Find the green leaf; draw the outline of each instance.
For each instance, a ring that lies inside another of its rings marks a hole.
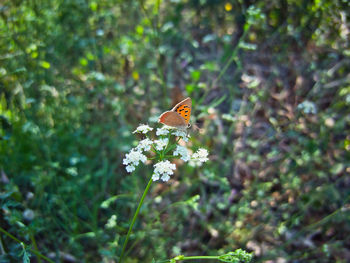
[[[40,66],[46,69],[49,69],[51,65],[50,64],[49,62],[45,61],[40,61]]]
[[[191,72],[191,77],[194,82],[196,82],[200,79],[201,73],[200,71],[196,70],[195,70]]]
[[[91,2],[90,5],[90,9],[95,12],[96,11],[97,11],[98,4],[96,3],[98,2]]]

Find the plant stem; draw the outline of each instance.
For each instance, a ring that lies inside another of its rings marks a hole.
[[[179,261],[189,260],[202,259],[214,259],[219,260],[219,256],[186,256],[188,257],[184,256],[178,256],[176,257],[175,257],[168,261],[169,262],[173,262],[170,260],[175,260],[176,262]]]
[[[26,248],[28,248],[28,246],[18,239],[8,232],[2,228],[0,226],[0,232],[1,232],[9,237],[15,241],[21,244]],[[39,257],[51,263],[55,263],[52,260],[43,255],[38,251],[34,249],[29,248],[30,251],[38,257]]]
[[[30,233],[30,238],[35,249],[36,250],[38,250],[38,248],[34,235],[32,231]],[[38,255],[37,257],[39,263],[42,263],[41,259]]]
[[[214,80],[211,86],[213,88],[215,84],[219,81],[233,61],[237,60],[237,54],[240,47],[241,40],[243,40],[247,34],[247,31],[248,33],[250,27],[248,26],[244,31],[238,42],[233,51],[231,56],[227,61],[223,68],[220,72],[217,78],[215,79]],[[241,69],[241,64],[240,67]]]
[[[122,263],[123,258],[127,243],[130,236],[131,232],[136,220],[139,213],[140,209],[147,194],[153,181],[151,177],[146,187],[139,203],[134,215],[131,223],[125,240],[123,246],[121,254],[119,263]]]
[[[188,257],[184,257],[180,260],[184,260],[197,259],[217,259],[220,257],[216,256],[186,256]]]

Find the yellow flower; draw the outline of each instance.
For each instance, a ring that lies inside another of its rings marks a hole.
[[[229,12],[230,11],[231,11],[233,7],[232,4],[227,2],[225,5],[225,10]]]

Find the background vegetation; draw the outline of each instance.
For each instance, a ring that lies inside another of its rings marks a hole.
[[[23,247],[8,236],[1,234],[1,262],[17,262],[29,256],[32,262],[40,262],[29,250],[30,246],[56,262],[116,262],[131,217],[152,170],[150,166],[128,175],[122,164],[122,157],[137,141],[132,132],[140,122],[155,125],[158,115],[183,97],[190,96],[194,103],[191,121],[202,130],[191,130],[193,148],[203,147],[209,149],[211,161],[196,169],[178,164],[177,173],[168,184],[154,184],[141,212],[130,240],[126,262],[147,262],[169,258],[178,255],[216,255],[241,248],[254,252],[256,262],[350,262],[350,256],[350,132],[350,3],[345,0],[270,0],[229,1],[199,0],[128,1],[116,0],[35,0],[31,1],[5,0],[0,3],[0,183],[1,227],[29,246]]]

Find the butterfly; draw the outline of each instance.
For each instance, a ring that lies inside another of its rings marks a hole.
[[[189,119],[190,121],[192,103],[191,98],[186,98],[174,106],[174,107],[171,111],[167,111],[160,115],[158,122],[173,127],[184,130],[189,127]]]

